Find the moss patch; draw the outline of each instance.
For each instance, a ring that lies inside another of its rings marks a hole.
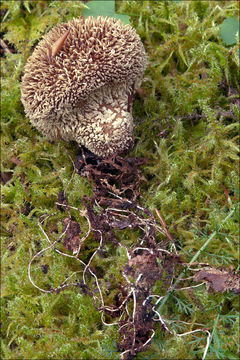
[[[141,168],[147,181],[141,185],[141,203],[153,211],[158,208],[178,246],[179,253],[189,262],[207,241],[208,243],[197,259],[213,266],[239,269],[239,217],[239,58],[237,45],[225,46],[221,39],[219,27],[227,17],[238,17],[238,1],[143,1],[117,2],[118,12],[130,14],[131,23],[141,37],[149,57],[149,64],[142,87],[144,96],[137,95],[134,104],[135,132],[136,144],[130,156],[143,157],[149,161]],[[58,294],[42,293],[32,286],[28,278],[28,263],[37,252],[49,245],[38,224],[40,218],[45,231],[53,242],[63,230],[62,222],[68,212],[58,210],[56,203],[59,192],[65,190],[72,207],[84,209],[81,200],[84,195],[92,195],[92,184],[74,172],[70,158],[76,159],[77,145],[60,142],[51,145],[28,123],[20,101],[20,84],[23,67],[34,46],[53,25],[81,14],[83,3],[79,1],[4,1],[1,5],[3,45],[2,53],[2,88],[1,105],[2,127],[2,307],[2,352],[5,359],[116,359],[119,353],[116,345],[117,335],[115,327],[104,326],[92,298],[82,294],[79,288],[70,288]],[[212,337],[206,359],[239,359],[238,339],[239,335],[239,298],[232,293],[212,294],[202,287],[172,293],[161,310],[162,315],[174,332],[183,333],[200,327],[209,329]],[[206,333],[198,333],[180,337],[163,332],[159,324],[149,351],[137,355],[136,359],[201,359],[206,343]],[[57,287],[71,274],[78,280],[79,263],[49,250],[35,263],[32,276],[40,288]],[[114,298],[116,289],[107,289],[107,281],[114,278],[121,280],[121,270],[127,260],[125,252],[108,247],[109,257],[98,258],[98,271],[101,282],[110,299]],[[129,246],[137,242],[139,233],[122,230],[118,232],[119,240]],[[98,244],[91,236],[84,245],[82,261],[88,260]],[[87,221],[72,208],[71,215],[85,233],[88,227]],[[156,284],[155,292],[161,293],[161,284]]]

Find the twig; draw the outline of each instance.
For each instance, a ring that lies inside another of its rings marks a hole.
[[[0,38],[0,44],[4,50],[4,51],[8,53],[12,53],[10,49],[9,49],[7,45],[2,38],[1,40]]]
[[[204,282],[193,286],[191,286],[180,288],[175,288],[175,291],[180,291],[188,289],[190,289],[198,287],[202,285],[206,285],[205,284]]]
[[[158,210],[158,209],[155,208],[155,211],[163,228],[168,239],[173,243],[174,243],[174,241],[168,230],[167,226],[163,218]]]

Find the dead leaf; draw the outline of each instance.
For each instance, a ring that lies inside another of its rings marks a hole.
[[[236,294],[240,292],[240,276],[231,271],[227,271],[226,269],[218,270],[220,269],[210,268],[204,268],[198,272],[194,277],[194,280],[198,282],[202,281],[202,280],[206,282],[207,287],[207,291],[211,289],[216,292],[221,292],[228,291],[232,290]]]

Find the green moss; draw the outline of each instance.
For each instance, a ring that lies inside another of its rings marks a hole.
[[[173,237],[177,240],[181,254],[188,262],[202,248],[212,234],[216,234],[199,256],[198,260],[215,266],[238,267],[239,261],[238,237],[239,233],[239,104],[237,97],[239,90],[239,59],[236,45],[227,47],[221,40],[219,27],[225,18],[238,16],[238,1],[152,1],[117,1],[118,12],[128,14],[134,27],[141,37],[149,57],[149,64],[142,87],[145,95],[136,99],[134,107],[136,146],[130,155],[148,158],[148,162],[142,169],[146,180],[141,189],[141,203],[153,211],[156,207],[161,213]],[[80,1],[3,1],[1,5],[3,39],[12,51],[2,58],[2,88],[1,105],[2,127],[2,173],[10,180],[2,185],[2,327],[3,331],[2,346],[3,359],[52,359],[117,359],[117,328],[104,326],[92,298],[82,294],[78,288],[69,288],[59,294],[44,294],[32,286],[28,278],[28,263],[37,252],[49,245],[37,222],[40,216],[49,216],[42,224],[51,241],[55,241],[62,230],[62,220],[68,216],[67,211],[59,212],[56,206],[58,192],[66,190],[70,206],[82,208],[82,195],[92,195],[92,184],[73,172],[72,159],[76,159],[76,146],[62,142],[50,144],[28,123],[20,99],[20,80],[24,65],[33,48],[44,34],[55,24],[79,15],[84,6]],[[239,307],[237,296],[233,294],[210,294],[202,286],[194,289],[194,297],[186,290],[172,294],[163,308],[163,316],[172,330],[180,334],[200,327],[210,329],[212,340],[206,359],[237,359],[239,355],[238,339]],[[180,337],[161,332],[161,328],[158,324],[150,349],[137,355],[136,359],[172,359],[201,358],[206,344],[206,332]],[[48,250],[32,265],[32,276],[36,284],[44,289],[59,286],[71,273],[76,280],[83,270],[78,262]],[[107,304],[111,303],[124,280],[120,272],[126,261],[125,249],[106,245],[108,256],[96,257],[94,262]],[[139,232],[118,231],[117,239],[129,247],[137,241]],[[91,235],[85,242],[81,251],[83,261],[88,260],[98,245]],[[71,214],[85,233],[88,227],[87,221],[71,208]],[[49,264],[49,273],[43,273],[41,266]],[[156,284],[156,293],[161,294],[161,284]]]

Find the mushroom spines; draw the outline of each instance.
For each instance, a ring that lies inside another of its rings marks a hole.
[[[22,80],[22,97],[25,104],[30,94],[32,98],[28,108],[33,114],[38,106],[41,110],[46,98],[50,108],[55,106],[55,103],[63,107],[69,102],[74,105],[76,99],[85,97],[94,90],[110,82],[120,82],[126,79],[132,80],[141,72],[145,69],[146,60],[142,57],[145,53],[140,38],[131,27],[121,25],[116,19],[110,18],[105,18],[101,17],[96,18],[90,17],[85,20],[84,18],[75,19],[66,24],[66,22],[53,28],[41,41],[26,65],[25,70],[25,74]],[[47,53],[49,46],[53,46],[56,41],[62,36],[67,29],[71,29],[62,49],[53,60],[53,64],[49,64]],[[42,98],[41,103],[37,102],[38,98]],[[139,65],[139,57],[143,58]],[[53,97],[56,101],[50,101]],[[42,90],[44,86],[44,93]]]
[[[27,115],[35,126],[47,136],[55,139],[60,132],[63,139],[68,140],[76,140],[88,147],[86,138],[81,140],[82,132],[78,129],[89,128],[96,123],[91,109],[97,96],[103,96],[105,103],[111,98],[115,98],[117,93],[121,99],[118,103],[127,103],[127,98],[140,84],[147,63],[145,51],[139,36],[130,25],[123,25],[121,21],[113,18],[99,16],[98,18],[89,17],[86,19],[82,17],[73,19],[67,23],[58,24],[46,34],[39,43],[25,66],[21,89],[21,98]],[[126,128],[124,124],[126,118],[129,125],[126,132],[132,133],[132,120],[127,106],[127,113],[119,115],[119,123],[122,118],[122,132]],[[102,126],[103,136],[106,146],[102,143],[101,148],[116,147],[112,138],[119,132],[114,129],[111,142],[106,135]],[[113,113],[120,114],[115,105]],[[126,94],[122,96],[117,89],[117,87]],[[110,96],[107,100],[107,91]],[[97,111],[101,111],[101,105]],[[104,116],[108,117],[107,111]],[[91,144],[95,143],[91,139]]]

